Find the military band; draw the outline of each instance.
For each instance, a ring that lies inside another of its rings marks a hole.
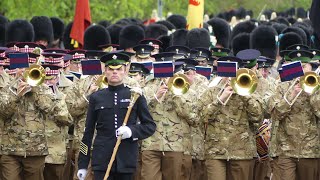
[[[278,16],[267,10],[263,12],[260,19],[253,19],[249,11],[239,8],[236,13],[224,12],[206,21],[203,28],[186,29],[186,17],[176,14],[151,24],[145,24],[140,20],[132,18],[122,19],[113,24],[93,24],[85,30],[83,48],[75,48],[69,36],[71,29],[70,24],[65,26],[62,20],[56,17],[36,16],[30,21],[18,19],[9,22],[1,15],[6,28],[4,36],[0,40],[0,180],[94,180],[231,180],[320,180],[320,79],[319,72],[320,48],[316,30],[309,19],[300,12],[293,16],[291,10]]]

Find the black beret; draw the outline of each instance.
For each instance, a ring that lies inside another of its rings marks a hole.
[[[6,35],[6,43],[13,42],[33,42],[35,34],[34,33],[34,29],[31,23],[25,20],[22,20],[18,19],[9,23],[7,28]]]
[[[121,49],[132,48],[137,45],[139,44],[139,42],[145,38],[145,33],[143,29],[139,26],[135,25],[130,25],[123,27],[124,28],[120,31],[119,40],[119,44]]]
[[[90,25],[86,30],[84,34],[84,49],[87,50],[100,50],[101,48],[99,46],[112,43],[111,42],[111,39],[108,31],[103,26],[99,25]]]
[[[45,40],[47,41],[49,45],[50,45],[53,40],[53,28],[52,23],[49,17],[45,16],[34,16],[30,21],[34,28],[35,36],[35,37],[34,41]]]

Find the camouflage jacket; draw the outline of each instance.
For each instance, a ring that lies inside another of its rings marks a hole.
[[[72,119],[68,117],[69,114],[68,109],[65,100],[65,96],[64,94],[60,94],[60,96],[61,100],[59,101],[57,105],[60,109],[56,109],[61,111],[60,113],[66,115],[64,116],[68,116],[67,120],[67,121],[64,119],[60,120],[55,117],[51,115],[48,115],[46,120],[45,123],[47,142],[49,154],[46,156],[45,161],[46,163],[55,164],[64,164],[66,160],[67,151],[67,146],[66,148],[68,137],[68,126],[72,124]],[[51,119],[56,119],[53,121],[49,119]],[[61,93],[63,92],[58,92]]]
[[[270,98],[269,103],[269,107],[272,117],[273,122],[272,125],[272,130],[270,146],[270,157],[283,156],[299,158],[320,158],[320,153],[319,120],[319,91],[316,93],[310,96],[303,91],[291,107],[284,99],[284,95],[287,91],[292,82],[292,81],[288,82],[282,82],[278,87],[275,94]],[[290,96],[289,98],[290,102],[291,100]]]
[[[60,109],[59,105],[61,100],[56,98],[49,87],[45,85],[39,85],[41,86],[33,87],[31,91],[22,97],[18,97],[15,95],[6,87],[0,93],[1,102],[0,103],[0,117],[5,120],[4,131],[1,148],[2,148],[2,153],[7,155],[28,156],[48,155],[48,151],[46,138],[45,123],[46,120],[53,121],[57,120],[62,121],[67,121],[68,117],[66,113]],[[45,119],[49,115],[53,115],[54,119]]]
[[[198,116],[199,120],[199,124],[195,127],[191,127],[192,150],[191,154],[193,159],[203,160],[205,159],[204,154],[205,153],[204,146],[204,138],[205,128],[204,130],[205,124],[205,120],[203,119],[201,120],[202,117]],[[197,73],[194,79],[194,83],[191,85],[190,89],[192,89],[197,92],[196,93],[196,99],[191,100],[195,102],[196,102],[196,106],[198,110],[198,115],[200,114],[201,106],[200,104],[199,104],[202,93],[204,93],[208,88],[209,82],[207,78]]]
[[[190,154],[192,147],[191,143],[188,143],[186,141],[191,141],[190,133],[191,131],[190,126],[196,126],[197,116],[195,105],[190,97],[195,97],[195,92],[192,90],[190,90],[185,94],[181,96],[175,96],[169,90],[165,95],[163,100],[161,103],[155,98],[155,94],[160,83],[160,79],[154,79],[149,81],[145,88],[145,91],[148,104],[149,110],[157,126],[156,132],[150,137],[142,141],[142,150],[167,151],[180,152],[184,152]],[[189,137],[184,137],[187,133]]]
[[[202,96],[201,100],[203,101],[204,107],[201,114],[204,118],[202,119],[208,119],[208,123],[205,147],[205,153],[206,159],[251,159],[256,156],[255,132],[256,132],[254,125],[261,121],[263,116],[261,103],[258,99],[260,98],[258,93],[254,93],[250,96],[241,96],[234,93],[230,99],[226,106],[221,105],[216,96],[221,87],[218,85],[207,90]]]
[[[7,86],[10,82],[11,81],[14,79],[10,76],[4,71],[2,71],[4,72],[0,74],[0,90],[1,92],[3,88]],[[0,116],[0,146],[2,142],[2,136],[4,129],[4,118],[3,120]],[[1,147],[0,149],[0,155],[1,153]]]

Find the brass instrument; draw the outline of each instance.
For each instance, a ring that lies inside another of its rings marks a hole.
[[[301,78],[297,78],[291,85],[288,89],[284,96],[285,101],[291,106],[293,105],[302,92],[303,91],[304,91],[309,94],[311,94],[318,90],[320,87],[320,78],[317,74],[316,72],[306,72],[304,76],[301,77]],[[302,89],[293,99],[291,102],[288,99],[289,92],[291,92],[291,91],[297,83],[299,79],[300,79],[300,85]]]
[[[35,64],[33,64],[29,66],[30,67],[26,69],[23,74],[23,77],[26,83],[27,83],[31,86],[37,86],[43,83],[45,79],[46,75],[45,70],[41,65]]]
[[[176,95],[180,95],[184,94],[189,90],[190,86],[190,82],[187,77],[186,75],[182,74],[175,74],[173,77],[169,78],[168,85],[169,90],[170,90]]]
[[[100,75],[96,81],[96,85],[100,88],[99,89],[107,88],[108,86],[108,81],[106,76],[104,75]]]
[[[226,105],[228,102],[233,93],[231,93],[225,101],[224,103],[220,98],[225,88],[226,87],[230,84],[235,92],[240,95],[243,96],[247,96],[252,94],[256,90],[258,83],[258,79],[256,75],[252,70],[246,68],[242,68],[238,70],[237,69],[236,76],[237,77],[231,78],[230,83],[229,81],[225,83],[225,84],[217,95],[218,100],[224,105]]]

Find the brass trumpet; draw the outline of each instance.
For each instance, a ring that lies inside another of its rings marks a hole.
[[[291,106],[293,105],[302,92],[303,91],[304,91],[309,94],[311,94],[318,90],[320,87],[320,78],[317,74],[316,72],[306,72],[305,75],[300,78],[300,85],[302,89],[293,99],[291,102],[288,100],[289,92],[291,92],[291,91],[297,83],[299,79],[298,77],[291,85],[288,89],[284,96],[285,101]]]
[[[173,77],[169,78],[168,85],[169,90],[171,90],[173,94],[177,95],[181,95],[186,93],[189,90],[190,86],[190,82],[187,77],[186,75],[182,74],[175,74]]]
[[[258,82],[258,79],[256,75],[252,70],[246,68],[242,68],[236,71],[236,77],[230,79],[232,80],[226,82],[224,86],[222,88],[217,95],[217,97],[221,104],[226,105],[231,97],[232,96],[232,92],[229,96],[224,103],[220,98],[225,88],[230,84],[235,92],[240,95],[243,96],[251,95],[256,90]]]

